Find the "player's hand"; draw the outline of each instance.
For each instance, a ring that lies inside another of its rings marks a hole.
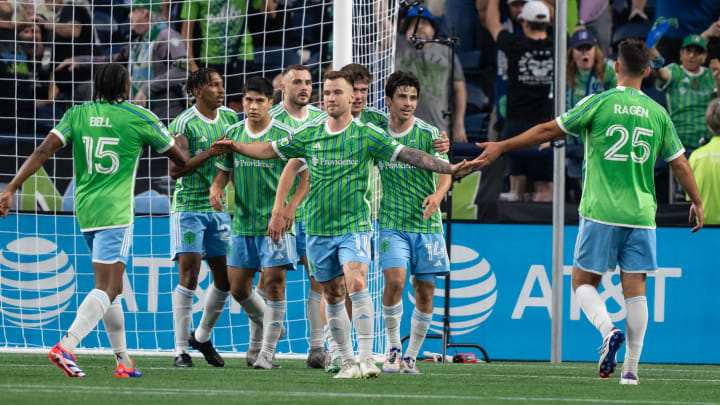
[[[217,156],[231,152],[232,151],[229,151],[227,147],[220,144],[217,142],[223,141],[226,139],[224,134],[222,137],[217,140],[211,145],[209,150],[212,157],[213,156]]]
[[[273,211],[268,227],[267,233],[273,242],[273,243],[278,244],[280,238],[284,237],[285,231],[285,222],[281,215],[278,211]]]
[[[223,135],[223,137],[219,139],[212,144],[212,147],[220,148],[221,149],[223,154],[227,153],[231,153],[235,151],[235,142],[229,139],[226,139]]]
[[[476,143],[476,146],[485,149],[473,162],[477,164],[479,168],[485,167],[494,161],[503,153],[502,149],[497,142],[485,142],[481,143]]]
[[[0,217],[5,218],[13,204],[13,194],[6,190],[0,196]]]
[[[463,160],[462,162],[455,164],[451,164],[452,175],[461,177],[466,175],[470,173],[475,170],[476,170],[475,165],[470,162]]]
[[[541,151],[547,149],[551,147],[551,143],[549,142],[544,142],[538,146],[538,151]]]
[[[71,58],[66,58],[56,67],[55,71],[59,71],[65,68],[69,69],[67,70],[72,70],[74,66],[74,60]]]
[[[720,60],[716,58],[712,58],[709,64],[709,67],[716,82],[720,81]]]
[[[431,194],[424,199],[422,205],[425,209],[423,213],[423,218],[427,220],[431,218],[440,207],[441,202],[443,197],[435,194]]]
[[[440,136],[441,138],[433,141],[433,149],[438,153],[443,154],[447,154],[450,150],[450,144],[449,140],[445,131],[441,131]]]
[[[702,205],[698,205],[692,204],[690,208],[689,215],[689,223],[696,223],[694,227],[691,230],[692,233],[696,232],[702,228],[704,223],[704,213]]]
[[[210,188],[210,203],[214,210],[220,212],[224,211],[224,205],[226,198],[224,191],[218,187],[213,184]]]

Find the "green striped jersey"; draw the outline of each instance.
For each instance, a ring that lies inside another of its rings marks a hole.
[[[666,67],[671,76],[670,80],[661,87],[666,93],[670,115],[675,126],[679,137],[683,144],[696,149],[699,145],[699,139],[708,133],[705,120],[705,113],[708,105],[717,95],[717,86],[713,77],[711,70],[705,67],[701,67],[699,72],[695,74],[689,72],[680,66],[673,63]]]
[[[337,132],[329,131],[326,122],[311,121],[294,132],[292,137],[272,143],[273,147],[277,154],[284,159],[295,158],[305,158],[310,171],[311,186],[305,206],[306,213],[305,222],[307,234],[327,237],[371,230],[369,194],[369,174],[374,161],[382,161],[393,162],[403,146],[389,137],[379,128],[371,124],[365,124],[352,119],[346,128]]]
[[[140,157],[146,143],[162,154],[174,145],[174,140],[157,116],[147,109],[125,102],[112,104],[103,102],[89,102],[70,108],[51,132],[60,138],[64,145],[71,141],[73,145],[73,158],[76,184],[75,199],[75,211],[81,231],[85,232],[89,231],[126,226],[134,222],[134,190],[136,173]]]
[[[363,108],[358,118],[361,122],[366,124],[370,123],[380,128],[386,128],[388,123],[388,118],[386,114],[379,110],[373,107],[365,105]]]
[[[288,113],[281,102],[275,105],[271,108],[269,113],[272,118],[294,129],[298,128],[307,122],[314,120],[322,116],[326,117],[326,113],[318,108],[309,104],[307,106],[307,115],[302,119],[297,119]],[[296,212],[296,220],[303,221],[303,211],[304,203],[301,203]],[[294,195],[297,184],[297,179],[295,184],[288,195],[288,201]]]
[[[564,132],[583,137],[585,146],[583,192],[579,211],[581,216],[590,220],[612,225],[643,228],[655,228],[656,203],[654,180],[654,164],[659,153],[668,163],[683,154],[684,150],[670,118],[664,109],[638,89],[620,87],[587,97],[572,109],[555,120]]]
[[[234,197],[235,209],[232,228],[234,234],[246,236],[262,236],[266,235],[271,216],[278,183],[286,163],[283,159],[257,160],[238,154],[226,154],[217,164],[222,170],[233,172],[234,182]],[[267,142],[276,141],[287,138],[291,135],[292,129],[273,119],[269,125],[262,131],[256,134],[251,132],[247,126],[248,121],[244,120],[230,127],[227,131],[227,138],[237,142],[247,143],[252,142]]]
[[[402,162],[384,162],[380,161],[377,165],[380,171],[381,180],[383,185],[383,194],[380,206],[379,227],[414,233],[443,233],[440,211],[436,212],[431,219],[427,220],[423,218],[424,209],[422,204],[426,197],[436,192],[437,174],[428,170],[420,169]],[[435,127],[416,117],[415,116],[413,125],[404,132],[397,134],[388,129],[389,135],[400,144],[423,151],[441,159],[447,160],[447,156],[434,152],[432,140],[440,139],[439,130]]]
[[[191,158],[208,149],[213,142],[222,137],[230,126],[238,122],[238,117],[234,110],[226,107],[218,108],[216,119],[208,119],[193,105],[176,117],[170,125],[170,132],[174,134],[182,134],[187,138],[189,153]],[[209,190],[218,170],[215,164],[222,157],[212,157],[194,171],[182,177],[177,180],[172,202],[172,212],[182,211],[193,212],[214,212],[209,200]]]

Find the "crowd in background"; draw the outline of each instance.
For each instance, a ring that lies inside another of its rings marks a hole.
[[[332,1],[315,0],[214,0],[206,1],[117,0],[20,0],[0,2],[0,132],[8,134],[45,134],[68,108],[91,98],[90,80],[93,65],[109,61],[126,62],[133,76],[132,102],[151,109],[167,123],[188,105],[182,90],[187,73],[205,65],[224,73],[228,106],[241,113],[240,88],[247,77],[258,74],[273,80],[284,66],[300,62],[311,67],[315,80],[329,65],[332,53]],[[450,134],[455,142],[506,139],[553,117],[554,1],[496,0],[425,0],[420,8],[401,8],[397,34],[395,68],[414,72],[423,86],[417,115]],[[718,96],[720,77],[720,2],[712,0],[568,0],[566,109],[570,108],[587,95],[604,91],[617,85],[612,63],[616,45],[625,38],[646,38],[654,27],[666,20],[669,28],[655,46],[652,74],[644,81],[643,91],[668,110],[688,154],[712,137],[704,118],[708,104]],[[552,149],[546,145],[508,155],[505,169],[507,190],[499,198],[510,201],[550,201],[552,197]],[[568,197],[577,200],[581,193],[583,147],[581,139],[567,139]],[[448,46],[427,40],[458,36],[453,64]],[[660,162],[657,172],[659,179],[668,174]]]

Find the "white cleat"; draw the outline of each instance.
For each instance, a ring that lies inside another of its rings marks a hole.
[[[639,383],[639,378],[636,373],[629,372],[627,373],[622,373],[621,378],[619,382],[622,385],[638,385]]]
[[[264,369],[269,370],[273,368],[272,356],[271,356],[264,352],[261,352],[258,356],[256,360],[253,364],[253,368],[258,369]]]
[[[362,375],[360,369],[357,364],[354,360],[345,360],[338,374],[333,377],[339,379],[357,379],[362,378]]]
[[[377,366],[372,356],[364,359],[359,362],[359,367],[362,377],[367,379],[372,378],[376,378],[380,376],[381,372]]]
[[[382,368],[382,372],[387,373],[399,373],[400,371],[401,353],[401,349],[395,348],[390,348],[389,352],[384,363]]]
[[[258,349],[249,349],[246,354],[246,363],[248,367],[253,367],[258,358],[260,352],[260,348],[256,348]]]
[[[401,367],[401,373],[406,374],[420,374],[419,370],[416,367],[416,360],[412,358],[408,357],[406,357],[402,360]]]

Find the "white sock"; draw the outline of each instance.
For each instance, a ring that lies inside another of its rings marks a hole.
[[[197,341],[201,343],[209,341],[212,331],[224,309],[230,292],[217,289],[212,283],[206,294],[203,314],[198,327],[195,332],[195,337]]]
[[[261,297],[267,305],[268,299],[266,292],[256,287],[254,291],[255,291],[255,293]]]
[[[340,355],[337,345],[333,337],[329,326],[325,324],[324,329],[324,333],[328,351],[331,359],[333,359]]]
[[[321,294],[310,289],[307,302],[307,311],[310,329],[310,348],[323,348],[323,324],[321,314]]]
[[[77,311],[76,317],[65,336],[61,339],[60,344],[63,348],[73,354],[81,340],[96,326],[110,305],[109,297],[104,291],[97,289],[92,289],[82,302]]]
[[[638,296],[624,300],[626,303],[626,326],[627,338],[625,359],[623,365],[623,373],[631,372],[637,375],[638,369],[638,365],[643,346],[644,338],[648,322],[648,313],[647,300],[645,296]]]
[[[118,295],[106,311],[102,319],[109,340],[116,359],[116,364],[122,364],[128,368],[132,367],[132,363],[127,351],[125,329],[124,324],[124,313],[122,307],[122,296]]]
[[[575,289],[575,296],[578,303],[589,320],[599,331],[603,338],[609,333],[611,332],[614,326],[607,311],[605,304],[597,290],[594,286],[587,284],[583,284]]]
[[[388,349],[393,348],[402,348],[400,333],[400,326],[403,313],[403,305],[401,300],[398,304],[390,306],[382,306],[386,329],[388,346]]]
[[[262,297],[254,292],[246,299],[239,302],[246,314],[250,320],[250,331],[249,350],[258,350],[261,348],[263,339],[263,325],[264,315],[266,304]]]
[[[262,344],[262,351],[271,357],[275,354],[276,346],[281,334],[282,324],[284,320],[287,304],[287,300],[277,301],[268,300],[264,313],[263,331]]]
[[[348,294],[352,302],[352,312],[353,322],[357,335],[359,358],[362,360],[372,356],[372,348],[374,337],[374,309],[373,304],[370,298],[370,294],[368,289],[363,290]]]
[[[194,293],[195,292],[177,284],[172,296],[172,305],[175,335],[175,342],[176,356],[185,353],[189,353],[188,339],[192,322],[192,308]]]
[[[407,350],[404,357],[409,357],[416,360],[419,351],[424,341],[432,319],[432,313],[422,313],[415,308],[412,315],[410,337]]]
[[[344,300],[337,304],[326,304],[326,314],[330,330],[338,350],[343,358],[343,361],[354,360],[352,344],[350,339],[351,327],[350,321],[345,306]]]

